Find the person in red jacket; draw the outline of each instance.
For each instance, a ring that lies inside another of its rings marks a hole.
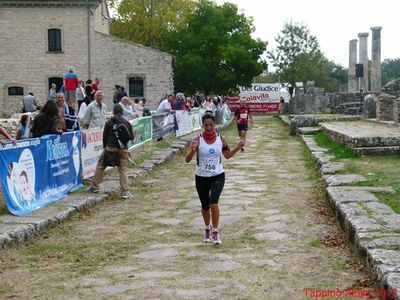
[[[70,66],[69,68],[68,66],[68,71],[64,76],[65,97],[65,102],[76,110],[78,108],[76,98],[76,87],[77,89],[79,83],[77,75],[74,70],[74,67]]]
[[[249,118],[252,122],[252,118],[250,114],[250,110],[245,100],[240,100],[240,106],[235,112],[234,117],[237,124],[237,127],[239,138],[244,141],[244,144],[246,141],[246,135],[248,128],[248,126]],[[241,149],[242,153],[244,150],[244,145]]]

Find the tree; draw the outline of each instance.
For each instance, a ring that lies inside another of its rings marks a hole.
[[[267,54],[281,80],[289,82],[294,87],[296,82],[305,82],[311,80],[315,81],[316,86],[325,88],[325,91],[330,92],[337,91],[339,84],[347,82],[347,74],[343,67],[334,63],[326,58],[321,51],[319,45],[317,38],[311,34],[308,28],[304,26],[291,23],[286,23],[277,38],[275,39],[278,45],[276,49],[271,51]]]
[[[112,0],[108,3],[117,9],[118,13],[116,20],[110,25],[110,34],[125,39],[151,47],[159,49],[164,41],[166,34],[179,28],[186,23],[187,17],[192,14],[196,6],[196,2],[192,0],[125,0],[119,1]]]
[[[382,85],[384,85],[394,79],[400,78],[400,58],[395,58],[397,59],[384,59],[381,65],[382,83]]]
[[[238,14],[237,6],[228,2],[220,6],[208,0],[201,0],[195,13],[189,17],[187,25],[176,31],[169,34],[167,38],[164,50],[176,56],[175,75],[175,86],[177,91],[192,93],[203,91],[207,94],[213,93],[218,94],[224,94],[240,85],[251,85],[252,78],[262,73],[266,63],[259,58],[266,48],[266,43],[251,38],[251,34],[254,30],[251,19],[247,19],[243,14]]]

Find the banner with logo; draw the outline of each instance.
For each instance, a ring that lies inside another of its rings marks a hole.
[[[95,174],[96,165],[103,150],[103,129],[99,129],[83,130],[82,133],[82,164],[83,170],[82,174],[84,180],[91,177]]]
[[[134,140],[128,144],[129,150],[131,150],[140,145],[144,144],[144,143],[153,139],[152,119],[151,115],[146,117],[136,118],[132,120],[129,121],[132,127],[133,132],[134,136]]]
[[[240,92],[239,96],[227,97],[229,107],[231,111],[235,111],[240,105],[239,100],[245,100],[251,112],[279,112],[280,92],[280,84],[270,84],[254,83],[250,86],[246,87],[239,87]]]
[[[2,188],[7,207],[12,214],[17,215],[24,215],[58,200],[65,196],[68,192],[76,190],[82,186],[81,181],[81,131],[76,131],[57,135],[48,135],[35,139],[22,140],[18,142],[16,146],[9,144],[0,149],[0,168]]]
[[[153,134],[153,138],[158,140],[159,139],[163,138],[172,133],[176,130],[175,113],[161,113],[163,114],[152,115]]]

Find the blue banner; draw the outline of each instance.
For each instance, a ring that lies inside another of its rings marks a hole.
[[[10,143],[0,149],[0,164],[1,182],[6,204],[10,212],[15,215],[24,215],[55,201],[59,200],[69,192],[77,189],[82,186],[81,179],[81,131],[76,131],[61,134],[63,135],[47,135],[36,139],[20,140],[15,147]]]

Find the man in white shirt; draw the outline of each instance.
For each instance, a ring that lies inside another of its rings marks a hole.
[[[123,115],[122,113],[123,118],[127,119],[127,120],[135,118],[135,113],[132,106],[129,98],[125,96],[124,96],[119,103],[122,106],[123,110]]]
[[[95,101],[92,101],[88,106],[85,113],[82,123],[85,129],[86,128],[92,129],[95,128],[104,128],[104,127],[106,120],[107,108],[106,104],[103,103],[103,95],[101,91],[97,91],[95,94]]]
[[[167,112],[171,112],[173,111],[171,105],[172,101],[174,100],[174,96],[171,94],[169,95],[168,95],[167,99],[164,99],[160,104],[157,109],[155,114],[161,114]]]

